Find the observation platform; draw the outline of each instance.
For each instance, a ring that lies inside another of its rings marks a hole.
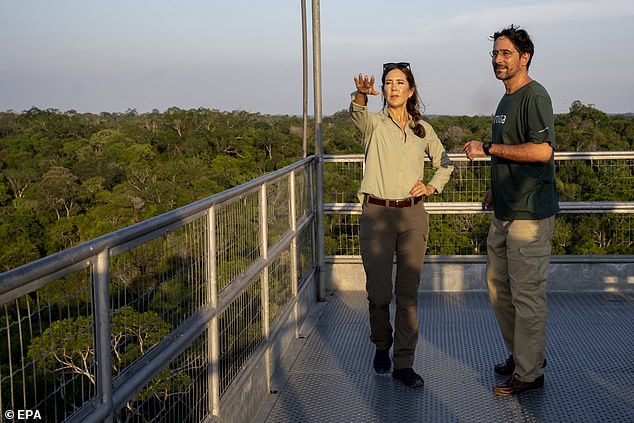
[[[295,422],[622,422],[634,422],[634,292],[574,292],[552,291],[548,293],[549,307],[547,358],[544,389],[510,397],[497,397],[492,394],[492,387],[505,378],[493,373],[493,365],[504,360],[507,354],[485,291],[439,292],[420,292],[418,305],[420,332],[414,368],[425,380],[424,388],[410,389],[393,379],[390,374],[378,375],[372,369],[374,346],[370,343],[365,291],[331,291],[327,300],[314,305],[298,339],[293,340],[272,382],[272,391],[254,421],[260,423]]]
[[[6,410],[40,410],[46,421],[97,423],[114,421],[225,422],[634,422],[634,255],[632,251],[634,204],[627,188],[615,195],[619,200],[584,202],[582,197],[563,204],[553,245],[584,247],[552,255],[549,277],[550,316],[545,389],[508,398],[494,397],[491,388],[500,381],[491,367],[507,357],[485,290],[485,256],[476,254],[485,244],[488,223],[478,204],[486,179],[486,160],[469,161],[459,155],[451,159],[463,163],[460,180],[475,188],[445,190],[443,202],[427,203],[436,236],[428,252],[419,290],[420,338],[414,367],[426,381],[424,389],[408,389],[388,375],[375,375],[371,365],[374,349],[369,337],[364,275],[357,243],[360,209],[342,193],[317,189],[318,161],[312,156],[231,189],[0,274],[0,304],[3,308],[0,351],[5,360],[0,367],[3,416]],[[587,153],[555,157],[560,167],[597,171],[596,180],[612,180],[622,174],[618,187],[631,187],[633,152]],[[332,187],[362,174],[362,156],[325,159]],[[583,254],[585,250],[602,252],[595,255]],[[314,206],[323,203],[323,213]]]

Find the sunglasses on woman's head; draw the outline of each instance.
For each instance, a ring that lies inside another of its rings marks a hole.
[[[389,62],[383,64],[383,69],[384,71],[389,68],[392,67],[396,67],[399,69],[403,69],[410,68],[410,63],[406,62]]]

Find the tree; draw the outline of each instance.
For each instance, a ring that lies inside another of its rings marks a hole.
[[[78,316],[55,321],[30,343],[26,359],[35,364],[34,373],[29,381],[34,391],[43,391],[47,385],[64,389],[56,389],[58,395],[47,395],[51,392],[40,392],[39,398],[44,398],[48,405],[42,408],[51,422],[60,415],[54,413],[60,408],[66,411],[66,415],[70,414],[78,404],[82,404],[89,395],[87,390],[94,391],[96,380],[95,346],[93,336],[93,322],[91,316]],[[130,305],[114,311],[111,324],[112,369],[115,375],[156,345],[168,335],[171,329],[170,325],[164,322],[156,312],[136,312]],[[156,379],[144,388],[141,394],[135,398],[145,399],[150,396],[156,396],[164,400],[175,392],[180,393],[179,384],[186,383],[183,372],[177,374],[177,385],[168,369],[163,379]],[[136,413],[135,402],[130,402],[127,407]],[[33,404],[26,404],[24,408],[34,408]]]
[[[27,236],[20,236],[19,238],[9,239],[1,233],[3,228],[0,228],[0,239],[4,239],[2,248],[0,251],[0,262],[2,271],[6,271],[19,266],[36,260],[41,257],[41,254],[36,245],[35,246]]]
[[[27,189],[31,187],[38,177],[39,173],[37,161],[33,160],[34,152],[24,148],[24,146],[10,146],[3,151],[4,158],[3,163],[5,167],[2,172],[4,177],[10,188],[13,199],[20,199],[25,197]]]
[[[41,180],[38,184],[38,191],[45,201],[40,205],[44,208],[51,207],[55,212],[58,220],[64,216],[69,218],[74,208],[80,200],[79,198],[81,191],[79,184],[78,178],[67,169],[62,167],[51,167],[43,176]]]
[[[44,247],[44,238],[43,229],[35,215],[30,208],[22,206],[16,207],[7,207],[0,209],[0,267],[3,272],[35,260],[46,254]]]

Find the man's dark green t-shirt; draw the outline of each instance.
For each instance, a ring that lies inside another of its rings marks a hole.
[[[491,173],[494,213],[497,218],[503,220],[533,220],[546,218],[556,214],[559,210],[555,181],[554,153],[548,163],[537,162],[523,163],[491,156]],[[548,142],[555,150],[556,146],[553,111],[551,100],[545,88],[537,82],[533,81],[511,94],[505,94],[498,105],[492,126],[492,143],[512,145],[528,142],[537,143]]]

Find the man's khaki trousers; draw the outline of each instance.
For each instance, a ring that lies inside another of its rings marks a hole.
[[[541,375],[546,341],[547,306],[546,289],[555,217],[553,216],[545,219],[505,221],[492,217],[487,243],[487,283],[491,304],[507,348],[513,354],[516,365],[515,372],[521,381],[531,382]]]

